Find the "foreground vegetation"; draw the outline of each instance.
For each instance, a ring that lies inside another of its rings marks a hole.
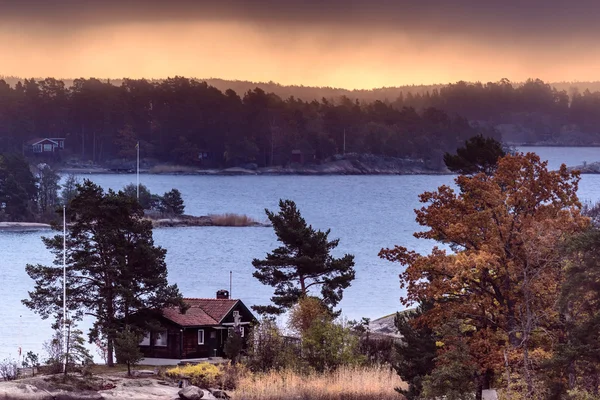
[[[420,304],[417,310],[397,319],[404,341],[396,345],[398,357],[396,369],[409,385],[404,394],[410,399],[428,399],[444,397],[448,399],[481,399],[483,389],[498,388],[506,399],[541,399],[597,398],[600,390],[600,342],[597,335],[600,325],[600,293],[598,289],[600,234],[597,206],[583,210],[577,195],[579,176],[577,171],[568,171],[564,165],[557,171],[548,171],[546,163],[533,153],[503,155],[493,142],[474,140],[455,157],[445,157],[462,174],[455,179],[457,190],[444,186],[420,196],[423,207],[415,211],[417,221],[424,229],[414,237],[438,241],[443,247],[436,247],[428,254],[419,254],[400,245],[381,251],[380,256],[404,267],[399,279],[407,294],[402,299],[404,304]]]
[[[292,370],[272,371],[262,374],[249,374],[241,378],[235,391],[235,397],[250,400],[304,399],[311,400],[360,400],[375,399],[388,400],[397,400],[401,397],[393,388],[405,386],[402,381],[389,367],[342,367],[332,372],[301,374]]]

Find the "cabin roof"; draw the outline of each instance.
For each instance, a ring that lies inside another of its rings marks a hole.
[[[185,314],[181,314],[179,307],[168,308],[163,310],[163,316],[169,320],[181,326],[192,326],[215,325],[220,324],[223,320],[235,306],[240,301],[236,299],[219,299],[197,298],[183,298],[184,301],[189,307]]]
[[[28,141],[27,142],[28,145],[33,145],[38,144],[45,141],[49,141],[56,145],[60,144],[57,142],[63,140],[64,142],[65,138],[57,138],[41,137],[37,137],[39,138],[35,138]]]
[[[35,138],[30,140],[26,143],[29,145],[35,145],[45,141],[49,141],[53,143],[54,144],[58,145],[58,144],[55,140],[48,138]]]

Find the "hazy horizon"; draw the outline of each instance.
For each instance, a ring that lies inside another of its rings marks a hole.
[[[175,0],[168,2],[157,0],[56,0],[51,2],[36,0],[0,0],[0,74],[22,76],[100,76],[105,79],[136,78],[159,79],[166,76],[214,76],[220,79],[353,89],[366,89],[397,86],[442,84],[456,81],[485,82],[506,78],[518,83],[532,76],[550,82],[577,81],[597,81],[600,68],[600,45],[595,39],[600,30],[595,22],[600,15],[600,4],[590,0],[579,0],[570,2],[533,0],[525,4],[516,0],[484,4],[475,0],[457,0],[451,4],[442,0],[425,0],[421,2],[374,0],[285,1],[259,0],[250,3],[239,0]]]
[[[475,84],[479,83],[483,84],[499,82],[505,78],[494,79],[486,82],[480,81],[470,81],[465,79],[449,82],[435,82],[411,84],[400,84],[387,86],[358,88],[352,88],[337,86],[324,86],[308,85],[297,83],[292,83],[286,84],[275,81],[255,81],[244,79],[227,79],[219,77],[215,77],[203,78],[190,76],[176,75],[160,77],[145,77],[133,78],[128,76],[116,77],[85,76],[71,77],[64,77],[47,75],[31,76],[24,76],[8,75],[0,73],[0,80],[4,80],[11,85],[18,81],[23,81],[26,79],[32,79],[39,81],[50,78],[65,82],[71,82],[77,79],[97,79],[102,82],[111,81],[111,83],[121,81],[125,79],[144,79],[148,81],[162,81],[179,76],[200,82],[220,81],[225,82],[250,83],[260,85],[276,85],[284,87],[297,87],[338,90],[347,91],[372,91],[401,88],[420,87],[426,88],[433,87],[441,87],[461,82],[465,82],[469,84]],[[598,80],[551,81],[544,81],[544,83],[554,86],[560,86],[564,89],[568,85],[582,89],[577,86],[579,84],[587,85],[591,84],[596,85],[600,85],[600,79]],[[522,81],[509,81],[514,86],[519,86],[525,83],[526,79]],[[540,78],[534,77],[526,78],[533,80]]]

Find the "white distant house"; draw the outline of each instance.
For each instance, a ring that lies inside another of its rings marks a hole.
[[[64,149],[65,142],[65,138],[36,138],[27,142],[27,145],[31,152],[35,154],[51,154]]]

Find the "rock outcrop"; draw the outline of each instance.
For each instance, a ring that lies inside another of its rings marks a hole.
[[[199,400],[203,398],[204,394],[203,390],[196,386],[191,385],[186,387],[182,389],[178,392],[179,398],[186,400]]]

